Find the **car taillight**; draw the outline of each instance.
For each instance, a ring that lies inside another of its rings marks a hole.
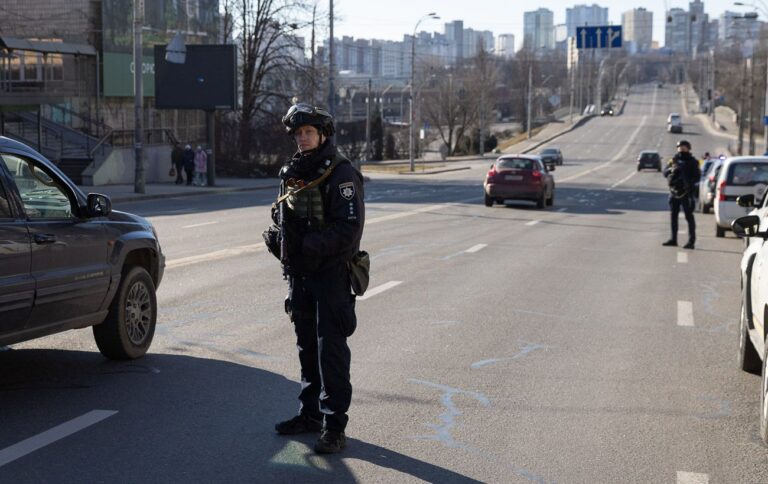
[[[719,201],[723,201],[727,200],[725,195],[724,190],[726,186],[726,181],[724,180],[722,181],[721,181],[718,187]]]
[[[496,169],[491,169],[487,174],[487,180],[489,181],[493,180],[497,173],[495,170]]]
[[[535,181],[539,181],[541,179],[542,175],[543,174],[539,171],[535,170],[536,171],[532,171],[531,175],[532,177]]]

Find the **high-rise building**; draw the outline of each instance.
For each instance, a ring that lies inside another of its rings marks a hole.
[[[513,34],[501,34],[496,37],[495,47],[495,51],[496,55],[502,57],[506,58],[510,58],[514,57],[515,53],[515,38]]]
[[[622,13],[623,42],[628,45],[631,53],[641,52],[645,52],[651,49],[653,26],[653,13],[643,8],[636,8]]]
[[[689,12],[680,8],[673,8],[668,11],[665,26],[665,47],[670,50],[677,53],[686,53],[691,52],[692,39],[691,38],[691,24]]]
[[[756,46],[759,41],[762,22],[756,19],[748,18],[744,18],[742,13],[727,11],[720,15],[718,24],[719,30],[719,42],[727,46],[738,45],[743,47],[745,55],[751,55],[752,48]]]
[[[464,29],[462,20],[456,20],[445,24],[445,37],[450,49],[449,58],[451,63],[463,59],[464,55]]]
[[[576,28],[586,26],[595,26],[608,25],[608,8],[601,7],[596,4],[590,6],[586,5],[575,5],[574,7],[566,9],[566,21],[567,35],[570,37],[576,37]]]
[[[533,51],[546,49],[553,50],[555,41],[554,36],[554,20],[553,12],[544,8],[539,8],[538,10],[524,13],[524,35],[523,48]]]

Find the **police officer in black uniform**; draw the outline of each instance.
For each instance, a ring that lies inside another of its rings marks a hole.
[[[351,401],[350,365],[351,353],[346,341],[356,329],[355,297],[350,288],[350,276],[347,263],[358,252],[364,224],[363,178],[347,159],[338,153],[331,137],[334,132],[333,118],[326,110],[301,103],[292,106],[282,120],[288,132],[296,141],[298,150],[281,169],[280,201],[273,211],[273,218],[280,231],[281,259],[285,275],[289,282],[289,293],[284,307],[294,325],[301,367],[301,386],[298,415],[274,426],[278,434],[285,435],[320,431],[320,436],[315,446],[316,453],[337,453],[346,446],[345,430],[348,420],[347,412]]]
[[[684,249],[694,249],[696,237],[695,232],[695,221],[693,213],[695,204],[694,199],[694,187],[699,181],[701,173],[698,161],[691,153],[691,144],[685,140],[680,140],[677,144],[678,153],[671,159],[664,171],[664,175],[667,179],[670,191],[669,201],[671,212],[671,238],[661,245],[668,246],[677,246],[678,221],[680,209],[683,209],[688,226],[688,242],[684,245]]]

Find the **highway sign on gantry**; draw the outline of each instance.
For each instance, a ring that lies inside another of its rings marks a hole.
[[[620,48],[622,45],[622,26],[595,26],[593,27],[577,27],[576,31],[577,49],[608,48]]]

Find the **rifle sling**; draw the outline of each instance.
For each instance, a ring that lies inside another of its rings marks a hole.
[[[340,162],[339,160],[334,160],[331,164],[319,177],[303,186],[297,189],[293,190],[288,189],[285,194],[277,198],[276,203],[278,205],[284,201],[292,195],[297,195],[303,191],[308,189],[313,188],[319,185],[330,175],[333,170]]]

